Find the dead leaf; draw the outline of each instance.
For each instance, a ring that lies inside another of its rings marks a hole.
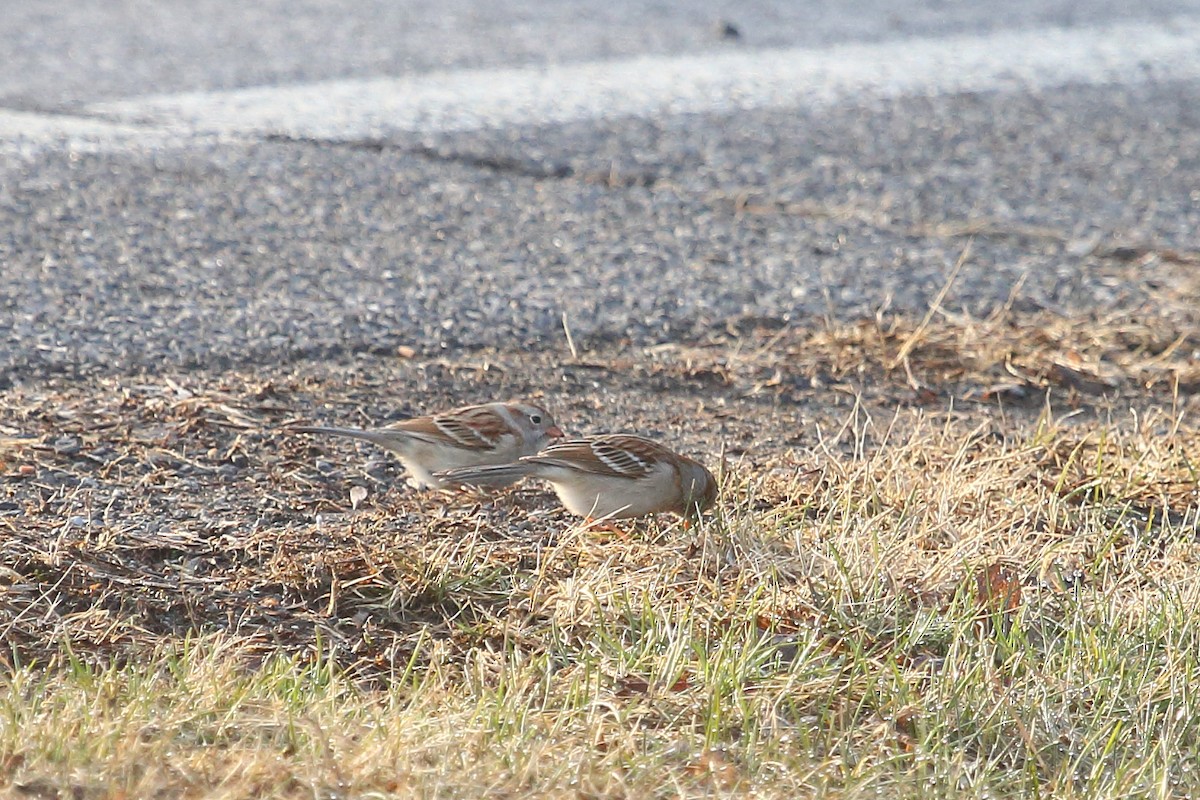
[[[650,689],[650,683],[645,679],[636,675],[626,675],[619,680],[618,686],[616,692],[617,697],[627,698],[637,695],[644,695],[648,693]]]
[[[976,574],[976,600],[980,607],[989,613],[1009,616],[1019,608],[1022,598],[1022,590],[1019,578],[1012,567],[997,562],[991,564],[985,569]]]
[[[668,689],[673,692],[680,692],[685,691],[691,686],[692,676],[688,671],[684,671],[679,676],[675,682]]]
[[[685,767],[685,772],[693,777],[710,783],[714,786],[721,789],[732,789],[741,779],[736,765],[723,749],[705,749],[696,760]]]

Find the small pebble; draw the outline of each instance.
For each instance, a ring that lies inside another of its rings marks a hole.
[[[72,456],[78,453],[81,449],[81,442],[77,437],[71,436],[62,436],[55,440],[52,446],[55,452],[61,455],[68,456]]]
[[[735,40],[741,37],[740,29],[733,23],[726,20],[718,20],[714,27],[716,32],[719,37],[728,40]]]
[[[378,480],[383,480],[390,476],[391,470],[390,465],[387,461],[373,459],[367,462],[364,466],[364,471],[372,477]]]

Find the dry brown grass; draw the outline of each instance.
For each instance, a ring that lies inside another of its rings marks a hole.
[[[1199,703],[1190,688],[1200,676],[1197,474],[1200,442],[1191,423],[1200,341],[1178,316],[1072,319],[1005,312],[980,321],[948,315],[809,329],[748,327],[687,345],[583,351],[577,359],[480,352],[468,361],[375,360],[258,373],[56,382],[13,389],[0,398],[0,625],[5,693],[0,696],[0,791],[22,796],[332,797],[359,796],[928,796],[1180,796],[1197,791]],[[490,497],[412,493],[369,448],[288,435],[280,426],[298,417],[377,422],[396,404],[432,407],[489,395],[531,395],[537,386],[572,430],[643,429],[703,454],[724,476],[720,511],[694,532],[663,519],[635,525],[625,538],[580,527],[535,486]],[[368,490],[355,508],[348,488]]]

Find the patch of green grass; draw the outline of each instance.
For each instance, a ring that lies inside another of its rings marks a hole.
[[[653,574],[610,559],[542,588],[541,606],[508,635],[460,652],[431,637],[422,641],[417,659],[383,686],[352,682],[329,658],[263,654],[263,647],[216,635],[169,643],[120,666],[75,659],[66,640],[58,663],[13,667],[0,688],[0,781],[25,793],[51,790],[88,796],[474,796],[497,795],[850,797],[1171,797],[1199,792],[1200,632],[1193,589],[1131,574],[1146,567],[1153,542],[1113,545],[1090,509],[1064,506],[1097,547],[1091,557],[1092,583],[1062,591],[1027,581],[1019,605],[989,608],[974,582],[959,580],[942,593],[906,591],[897,577],[912,574],[913,541],[930,523],[918,505],[944,507],[946,496],[883,491],[892,479],[881,475],[869,504],[823,495],[814,504],[830,513],[802,527],[761,529],[737,503],[699,533],[687,579],[679,550]],[[861,491],[865,470],[856,481],[830,482],[825,492]],[[789,541],[799,545],[787,570],[771,569]]]
[[[381,507],[270,529],[270,540],[229,535],[215,554],[201,535],[170,539],[191,566],[125,560],[124,540],[67,542],[68,528],[44,552],[30,546],[0,587],[3,624],[24,637],[5,651],[0,679],[0,795],[99,797],[897,797],[1176,797],[1200,795],[1200,546],[1196,497],[1197,432],[1161,411],[1118,421],[1081,417],[997,421],[990,413],[898,411],[884,424],[856,406],[844,425],[817,439],[801,465],[783,453],[755,464],[729,463],[717,512],[691,531],[665,519],[632,524],[623,536],[587,530],[530,503],[531,494],[418,502],[447,504],[435,515]],[[156,620],[139,617],[137,574],[164,597],[177,585],[197,623],[189,636],[124,634]],[[86,606],[92,579],[71,577],[72,563],[115,578]],[[52,586],[29,578],[35,567],[61,570]],[[221,631],[243,606],[253,625]]]

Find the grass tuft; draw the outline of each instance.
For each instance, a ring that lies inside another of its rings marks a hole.
[[[584,529],[538,488],[449,497],[411,493],[375,471],[317,466],[316,459],[357,464],[354,445],[300,442],[263,423],[304,398],[346,389],[341,381],[283,375],[272,390],[236,383],[223,390],[127,388],[111,406],[15,389],[6,396],[5,434],[46,426],[44,440],[6,439],[0,580],[0,794],[95,797],[681,796],[848,797],[1171,797],[1200,795],[1200,617],[1197,474],[1200,452],[1190,401],[1175,389],[1190,379],[1189,340],[1168,332],[1134,337],[1129,326],[1033,328],[998,316],[977,324],[951,320],[772,333],[762,346],[715,344],[647,353],[645,370],[621,369],[622,391],[647,401],[669,379],[722,387],[688,412],[698,435],[749,444],[727,448],[719,508],[691,531],[667,519],[634,523],[621,535]],[[70,410],[79,426],[64,434],[51,409]],[[1014,403],[1016,375],[1033,402]],[[565,370],[601,369],[577,356]]]

